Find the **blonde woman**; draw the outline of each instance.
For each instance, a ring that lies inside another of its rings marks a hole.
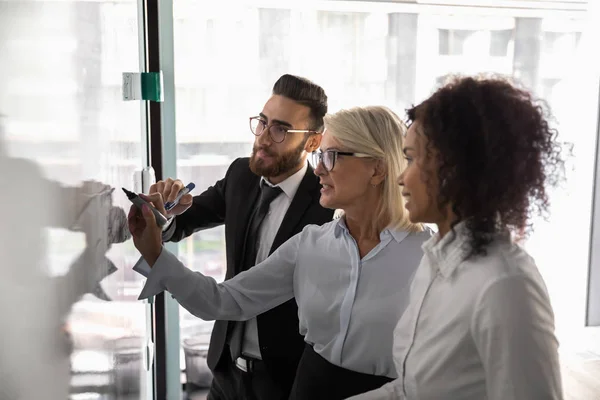
[[[313,155],[322,188],[320,202],[323,207],[343,210],[343,217],[321,226],[310,225],[289,240],[263,262],[219,285],[211,278],[189,270],[174,256],[161,246],[161,229],[157,227],[151,212],[143,211],[143,218],[139,217],[137,207],[130,210],[129,223],[136,247],[152,269],[140,298],[146,298],[167,290],[191,313],[205,320],[247,320],[295,297],[299,309],[300,333],[305,336],[306,347],[299,366],[290,398],[299,400],[340,399],[378,387],[396,377],[392,356],[393,329],[407,304],[411,279],[422,255],[421,245],[431,237],[428,231],[408,220],[397,179],[404,167],[401,149],[405,126],[393,112],[383,106],[348,109],[325,117],[326,130],[321,142],[321,150]],[[161,209],[162,203],[152,196],[146,197]]]

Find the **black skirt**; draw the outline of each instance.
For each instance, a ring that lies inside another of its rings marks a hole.
[[[386,377],[361,373],[342,368],[332,364],[316,353],[311,345],[306,345],[297,370],[295,381],[290,394],[290,400],[340,400],[381,387],[381,386],[393,379]]]

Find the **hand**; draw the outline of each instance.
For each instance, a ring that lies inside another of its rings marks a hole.
[[[175,180],[169,178],[165,180],[157,182],[150,187],[149,194],[152,195],[156,193],[161,194],[161,199],[157,199],[157,203],[160,202],[163,207],[162,209],[156,208],[168,218],[184,213],[192,204],[193,196],[189,193],[183,196],[180,200],[177,206],[170,210],[168,213],[164,212],[164,203],[174,201],[180,191],[185,187],[182,181],[177,179]]]
[[[141,211],[136,205],[132,205],[129,212],[128,219],[128,226],[133,238],[134,244],[151,268],[160,255],[162,248],[162,229],[157,225],[155,216],[148,206],[144,205]],[[147,196],[142,196],[148,201]]]

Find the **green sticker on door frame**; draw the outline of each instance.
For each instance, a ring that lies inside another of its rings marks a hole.
[[[123,73],[122,91],[123,99],[124,101],[141,100],[160,102],[164,101],[163,90],[163,76],[162,72],[157,72],[137,73],[127,72]]]

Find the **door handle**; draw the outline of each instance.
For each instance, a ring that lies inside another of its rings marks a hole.
[[[134,170],[133,179],[133,191],[137,193],[148,193],[149,189],[152,184],[156,183],[156,178],[154,169],[150,166],[143,167],[145,168]]]
[[[144,356],[144,364],[146,371],[150,371],[153,364],[154,356],[154,345],[150,339],[148,339],[148,341],[145,347]]]

